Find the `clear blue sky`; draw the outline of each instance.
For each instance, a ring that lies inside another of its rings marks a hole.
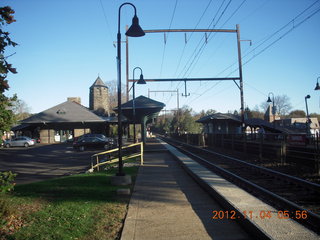
[[[320,1],[310,0],[196,0],[134,0],[142,29],[177,29],[208,28],[213,21],[211,28],[235,29],[236,24],[240,24],[241,40],[252,40],[252,46],[247,42],[241,42],[243,61],[243,72],[245,105],[252,109],[267,100],[268,93],[272,91],[276,95],[286,94],[290,99],[293,109],[305,109],[304,97],[310,93],[309,111],[320,113],[320,91],[314,91],[317,79],[320,75]],[[7,55],[17,52],[7,60],[17,68],[18,74],[9,76],[10,90],[7,95],[17,93],[18,97],[26,102],[34,114],[65,101],[68,96],[81,97],[83,105],[88,106],[89,88],[99,75],[106,82],[117,80],[116,51],[112,42],[116,40],[117,28],[118,8],[125,1],[115,0],[14,0],[2,0],[1,6],[9,5],[16,11],[15,16],[17,22],[5,27],[19,46],[6,52]],[[186,45],[184,33],[169,33],[165,44],[163,34],[148,34],[141,38],[129,38],[130,78],[132,78],[132,69],[137,66],[142,67],[145,78],[196,78],[238,76],[237,61],[236,34],[222,33],[208,35],[208,42],[204,44],[204,33],[187,34],[188,41]],[[214,109],[220,112],[240,110],[240,99],[238,87],[231,80],[222,82],[199,82],[186,84],[189,97],[180,97],[180,106],[188,105],[195,111]],[[148,89],[152,91],[179,89],[180,94],[184,92],[184,83],[149,83],[144,86],[136,85],[136,96],[143,95],[148,96]],[[151,93],[150,97],[167,105],[166,109],[176,108],[176,97],[169,93]],[[125,25],[130,25],[134,10],[129,6],[124,6],[121,12],[121,34],[124,41]],[[125,85],[125,46],[122,45],[122,78]],[[196,47],[204,45],[202,52]],[[138,70],[135,79],[140,75]]]

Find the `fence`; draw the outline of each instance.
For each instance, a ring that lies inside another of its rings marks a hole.
[[[115,148],[115,149],[110,150],[92,155],[91,158],[91,169],[88,171],[93,173],[94,169],[100,170],[100,166],[106,165],[118,162],[119,160],[118,156],[118,152],[119,148]],[[143,143],[141,142],[122,147],[122,160],[125,161],[133,158],[140,157],[140,164],[143,165]],[[140,150],[138,149],[136,148],[140,148]]]
[[[297,164],[313,168],[317,174],[320,174],[320,165],[319,136],[315,135],[310,137],[302,134],[294,134],[290,135],[284,134],[172,134],[171,137],[186,143],[194,145],[227,149],[233,152],[240,152],[249,155],[257,156],[260,161],[267,159],[272,159],[273,161],[277,161],[281,164],[285,164],[287,162],[293,162]]]

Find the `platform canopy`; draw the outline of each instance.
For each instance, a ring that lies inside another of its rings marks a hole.
[[[141,123],[141,119],[142,120],[146,117],[149,119],[155,117],[157,113],[159,113],[165,106],[165,104],[154,100],[143,96],[138,96],[140,97],[135,98],[134,102],[135,108],[135,123]],[[133,123],[133,100],[131,100],[121,105],[122,109],[122,114],[127,118]],[[118,108],[113,109],[117,112]]]

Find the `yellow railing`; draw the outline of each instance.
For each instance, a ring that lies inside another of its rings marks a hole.
[[[100,166],[114,163],[119,161],[119,158],[113,158],[111,157],[112,153],[117,153],[119,148],[115,148],[107,151],[95,154],[91,156],[91,168],[89,171],[89,172],[93,172],[95,168],[99,171],[100,170]],[[123,154],[122,159],[124,161],[128,160],[133,158],[140,157],[140,164],[143,165],[143,143],[141,142],[139,143],[137,143],[122,147],[122,150],[132,148],[136,146],[140,146],[140,152],[130,154],[126,154],[128,155]],[[101,158],[103,158],[104,156],[103,162],[101,162]],[[94,163],[95,161],[95,165]]]

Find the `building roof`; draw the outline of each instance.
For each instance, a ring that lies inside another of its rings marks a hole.
[[[98,76],[94,83],[93,84],[90,88],[97,87],[106,87],[107,89],[107,87],[100,77]]]
[[[136,100],[134,101],[135,105],[135,109],[141,109],[158,108],[162,108],[166,105],[164,103],[156,101],[152,99],[148,98],[144,96],[140,96],[134,99]],[[122,109],[132,109],[133,105],[133,100],[131,100],[121,105]]]
[[[79,104],[72,101],[67,101],[44,111],[30,117],[20,122],[23,124],[38,123],[59,123],[82,122],[104,122],[104,120],[89,110],[85,107]]]
[[[197,122],[202,123],[206,123],[211,121],[212,120],[230,120],[238,122],[241,122],[241,117],[237,115],[226,113],[216,113],[214,114],[208,115],[203,117],[196,121]]]
[[[146,116],[150,117],[159,112],[160,112],[163,107],[165,107],[165,104],[143,96],[140,96],[136,98],[135,99],[134,103],[135,107],[135,115],[136,121],[141,118]],[[121,105],[122,111],[124,116],[125,116],[129,119],[133,120],[133,100],[131,100]],[[114,112],[118,110],[117,106],[114,110]]]

